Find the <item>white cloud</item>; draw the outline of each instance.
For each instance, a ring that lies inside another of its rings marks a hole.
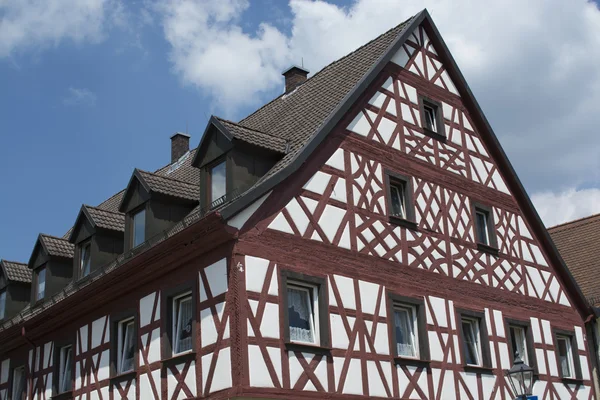
[[[158,19],[162,21],[166,38],[172,47],[171,58],[174,69],[184,82],[198,87],[215,100],[219,110],[231,115],[248,105],[259,106],[283,89],[281,70],[303,58],[305,67],[314,72],[412,15],[427,7],[527,188],[531,191],[597,185],[600,168],[600,137],[597,133],[600,117],[596,109],[600,100],[600,13],[595,3],[584,0],[530,0],[508,0],[486,1],[462,0],[359,0],[342,8],[322,1],[289,0],[292,15],[289,24],[289,32],[277,29],[265,19],[256,31],[249,30],[242,20],[249,5],[247,1],[235,0],[198,1],[190,0],[171,0],[161,10]]]
[[[63,104],[69,106],[94,106],[96,103],[97,97],[95,93],[90,90],[86,88],[75,88],[71,87],[68,89],[68,93],[63,99]]]
[[[577,190],[572,188],[562,192],[556,193],[548,191],[535,194],[531,197],[536,208],[545,225],[549,227],[593,214],[600,213],[600,189],[595,188],[583,189]]]
[[[123,23],[122,17],[123,7],[119,0],[0,0],[0,59],[11,56],[29,50],[38,50],[57,45],[64,41],[69,40],[76,43],[90,42],[94,43],[103,39],[106,27],[113,23],[118,25]]]

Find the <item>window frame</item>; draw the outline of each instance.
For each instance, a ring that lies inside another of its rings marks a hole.
[[[139,206],[130,211],[129,215],[131,216],[129,218],[131,226],[129,238],[130,244],[130,249],[134,249],[139,247],[143,245],[148,239],[146,236],[147,230],[147,216],[148,212],[147,207],[147,201]],[[144,240],[140,243],[136,245],[135,242],[135,235],[136,231],[135,226],[135,216],[143,212],[144,214]]]
[[[424,299],[401,296],[388,291],[387,295],[388,299],[388,320],[392,322],[388,324],[389,328],[389,336],[391,339],[391,353],[394,357],[396,363],[429,362],[430,358],[427,324],[425,310],[425,304]],[[397,346],[396,331],[394,313],[398,305],[412,307],[416,312],[415,336],[417,339],[417,357],[400,356],[397,351]]]
[[[212,198],[212,175],[213,177],[212,170],[223,163],[225,166],[225,196],[227,196],[228,192],[229,172],[230,168],[227,155],[225,154],[206,165],[206,197],[207,207],[213,208],[213,206],[213,202],[218,200],[222,198],[222,196],[217,199],[213,201]],[[214,207],[216,207],[221,204],[216,204]]]
[[[282,269],[280,272],[280,279],[282,286],[282,295],[280,300],[283,313],[284,342],[288,349],[308,350],[313,349],[313,351],[326,350],[330,350],[330,339],[329,312],[328,308],[329,304],[326,278],[319,277]],[[315,316],[315,333],[318,337],[314,344],[296,341],[291,341],[289,325],[288,286],[301,286],[312,287],[316,295],[313,302]],[[318,307],[314,307],[315,301]]]
[[[580,364],[578,344],[576,339],[575,332],[561,329],[553,329],[553,337],[555,345],[555,352],[558,372],[560,377],[564,380],[575,381],[581,381],[582,377],[581,364]],[[572,376],[564,376],[560,363],[558,341],[560,339],[567,339],[569,344],[573,369]]]
[[[136,371],[138,363],[138,326],[137,309],[129,309],[121,312],[111,314],[111,338],[117,338],[117,340],[111,340],[110,357],[110,373],[111,379],[115,378],[126,377],[132,374],[136,374]],[[132,370],[120,373],[120,364],[122,356],[120,329],[124,322],[130,322],[133,322],[134,349],[133,366]]]
[[[177,286],[163,292],[162,307],[162,312],[166,317],[161,319],[162,325],[163,338],[161,347],[162,351],[163,365],[165,360],[174,359],[178,359],[188,357],[195,357],[196,350],[196,340],[198,333],[197,325],[198,323],[198,318],[197,291],[198,283],[196,279],[191,283],[185,283]],[[173,311],[174,307],[174,300],[179,298],[191,294],[192,304],[192,330],[191,334],[192,340],[192,346],[191,350],[174,354],[174,315]]]
[[[11,368],[10,373],[10,390],[7,392],[11,394],[10,399],[16,400],[23,397],[26,392],[27,388],[26,381],[25,366],[26,365],[22,364]],[[17,370],[21,370],[22,374],[21,378],[22,384],[21,396],[15,396],[15,373]]]
[[[525,341],[527,348],[527,365],[534,369],[534,375],[538,374],[533,337],[530,322],[526,321],[508,318],[504,318],[505,328],[505,333],[507,340],[509,348],[509,358],[511,362],[511,366],[514,362],[514,355],[512,352],[513,343],[512,342],[512,337],[510,333],[510,327],[517,327],[525,330]]]
[[[456,314],[457,328],[459,333],[461,358],[462,365],[465,370],[471,369],[482,370],[480,369],[490,370],[492,369],[489,338],[486,320],[484,312],[462,309],[456,309]],[[462,326],[463,318],[469,320],[478,322],[480,359],[478,365],[467,364],[466,359],[466,344],[465,337]]]
[[[7,310],[7,306],[6,308],[7,302],[7,291],[6,287],[1,289],[0,290],[0,299],[5,299],[2,301],[0,301],[0,321],[4,320],[6,318]]]
[[[73,347],[71,344],[64,346],[60,346],[58,355],[59,359],[58,368],[58,372],[57,393],[60,394],[70,392],[72,391],[72,383],[73,361]],[[64,379],[67,378],[66,373],[66,367],[68,361],[71,365],[71,372],[68,378],[70,382],[70,388],[63,390]],[[65,354],[65,357],[63,357],[63,352],[68,351],[70,350],[70,354],[69,359],[66,357],[69,353]]]
[[[33,285],[34,304],[42,301],[46,298],[46,294],[47,290],[46,291],[47,275],[47,264],[42,264],[41,266],[35,269],[34,279],[35,283],[35,285]],[[43,270],[44,276],[44,292],[42,297],[39,297],[39,278],[40,274]]]
[[[447,139],[446,134],[443,112],[443,107],[441,102],[419,94],[418,100],[419,102],[419,111],[421,120],[421,124],[424,134],[434,139],[441,141],[445,143]],[[425,108],[426,106],[432,109],[435,113],[436,130],[432,130],[426,126]]]
[[[398,225],[414,230],[418,229],[417,228],[414,205],[414,191],[412,177],[400,174],[387,169],[384,171],[385,187],[385,196],[387,211],[389,222]],[[405,217],[401,217],[392,215],[392,207],[391,188],[396,182],[401,183],[404,187]]]
[[[290,343],[305,345],[320,346],[320,336],[319,305],[320,304],[318,290],[318,286],[311,284],[292,280],[288,280],[287,284],[286,293],[291,288],[297,290],[304,291],[309,295],[308,299],[312,312],[311,311],[312,321],[312,331],[314,338],[314,342],[306,342],[298,340],[292,340],[290,336]],[[288,323],[288,329],[289,327],[289,321]]]
[[[84,240],[77,246],[78,248],[78,271],[77,271],[79,279],[81,279],[90,276],[92,271],[91,264],[91,238],[87,238],[89,239]],[[89,271],[87,275],[83,275],[82,266],[83,252],[84,248],[89,246]]]
[[[52,398],[62,398],[63,396],[68,397],[67,394],[72,393],[74,382],[74,371],[75,367],[74,358],[74,346],[75,340],[69,339],[59,340],[54,342],[53,361],[52,388]],[[62,350],[67,347],[71,347],[71,356],[70,360],[71,366],[71,374],[70,379],[72,388],[66,391],[61,391],[61,380],[60,382],[61,374]]]
[[[496,233],[494,216],[492,207],[486,205],[475,201],[471,201],[471,208],[473,227],[474,240],[477,246],[478,250],[490,253],[494,255],[498,255],[498,243]],[[479,227],[477,223],[477,212],[484,213],[487,217],[486,221],[487,227],[487,232],[488,243],[483,243],[478,240]]]

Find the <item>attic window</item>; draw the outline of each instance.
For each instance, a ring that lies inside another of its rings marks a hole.
[[[443,141],[446,140],[443,115],[442,114],[442,106],[440,102],[424,97],[420,97],[419,99],[421,115],[421,124],[423,128],[423,133],[435,139]]]
[[[81,244],[80,251],[80,277],[84,277],[90,274],[90,270],[91,262],[90,258],[91,248],[91,241],[87,241]]]
[[[437,128],[436,117],[437,110],[431,106],[427,104],[425,105],[424,106],[424,113],[426,125],[426,128],[432,131],[437,132]]]
[[[46,269],[47,268],[43,267],[38,270],[36,278],[36,290],[35,294],[36,294],[35,300],[37,301],[43,299],[45,296],[46,273]]]
[[[6,291],[1,291],[0,294],[0,320],[4,319],[5,315],[6,301]]]
[[[141,244],[145,241],[145,208],[143,208],[137,212],[133,214],[132,220],[133,224],[132,237],[132,247],[136,247]]]
[[[210,198],[211,204],[222,198],[226,193],[226,161],[222,161],[214,166],[210,170]]]

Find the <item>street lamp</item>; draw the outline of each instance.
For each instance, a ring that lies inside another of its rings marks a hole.
[[[533,378],[534,370],[523,362],[518,352],[516,352],[515,355],[514,365],[509,370],[505,370],[505,375],[508,379],[515,395],[519,398],[525,400],[532,394]]]

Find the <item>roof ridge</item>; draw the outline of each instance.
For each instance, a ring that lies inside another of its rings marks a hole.
[[[38,235],[60,240],[65,241],[70,243],[67,239],[60,237],[48,234],[42,233],[41,233]]]
[[[586,225],[593,222],[595,222],[591,219],[600,217],[600,213],[596,213],[598,214],[594,214],[576,219],[571,221],[566,222],[547,228],[549,232],[550,231],[559,231],[570,226],[570,225],[583,222],[583,221],[590,220],[580,225]]]
[[[166,176],[155,173],[154,173],[137,168],[135,169],[139,171],[142,173],[144,173],[161,178],[181,183],[192,186],[198,186],[193,183],[189,182],[188,182],[170,177],[171,176]]]
[[[0,259],[0,262],[5,263],[9,263],[23,265],[27,266],[29,264],[22,262],[16,261],[12,261],[4,259]]]
[[[351,56],[360,50],[381,38],[382,37],[387,34],[403,25],[408,23],[415,18],[417,14],[412,16],[406,20],[396,25],[364,44],[358,47],[351,52],[337,59],[326,65],[318,71],[313,75],[297,86],[292,92],[288,93],[283,93],[273,99],[254,111],[254,112],[248,115],[238,122],[237,124],[241,124],[250,117],[269,105],[283,96],[292,94],[298,89],[305,85],[309,81],[316,77],[323,72],[336,64]]]
[[[100,211],[115,214],[125,214],[118,211],[113,211],[101,208],[96,206],[92,206],[87,204],[83,204],[83,207],[88,208],[94,209]]]

